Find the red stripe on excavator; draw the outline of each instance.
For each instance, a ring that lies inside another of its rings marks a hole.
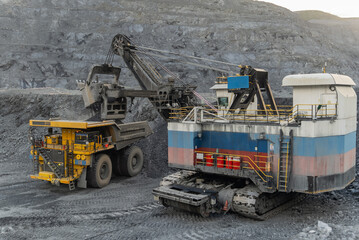
[[[353,149],[343,154],[340,154],[324,156],[316,157],[294,156],[293,159],[293,174],[297,175],[312,176],[323,176],[343,173],[347,171],[355,165],[356,161],[355,154],[356,156],[356,149]]]
[[[174,164],[186,166],[193,166],[194,164],[194,150],[192,149],[180,148],[168,147],[168,163],[171,164],[171,163]]]

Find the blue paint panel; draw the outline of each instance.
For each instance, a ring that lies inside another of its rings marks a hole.
[[[229,77],[227,78],[228,84],[228,89],[232,90],[234,89],[245,88],[249,88],[249,76],[237,76],[233,77]]]
[[[279,135],[266,135],[267,139],[268,137],[269,142],[273,144],[274,146],[274,154],[279,154],[279,142],[280,138]]]
[[[168,147],[184,148],[193,149],[197,146],[197,148],[205,147],[206,148],[215,148],[232,150],[245,151],[255,151],[255,149],[258,145],[258,152],[268,153],[268,146],[267,141],[263,141],[266,143],[258,144],[257,140],[260,134],[252,134],[250,135],[246,133],[217,132],[211,131],[204,131],[200,140],[197,136],[197,132],[190,132],[168,131]]]
[[[251,152],[255,151],[255,147],[258,147],[258,152],[267,153],[269,150],[267,141],[258,140],[260,134],[226,132],[204,131],[201,139],[197,138],[197,132],[190,132],[168,131],[168,137],[169,141],[167,146],[171,147],[194,149],[195,146],[199,147],[224,149],[242,151],[247,151]],[[353,132],[346,135],[338,136],[333,136],[313,138],[305,137],[294,137],[294,143],[293,154],[296,156],[302,156],[317,157],[330,155],[343,154],[355,148],[356,140],[356,132]],[[275,143],[274,153],[277,154],[279,147],[279,135],[266,135],[269,141]]]
[[[353,133],[350,133],[346,135],[344,135],[344,152],[347,152],[355,148],[356,148],[356,132],[351,132]]]
[[[194,140],[197,135],[197,132],[190,132],[172,131],[168,131],[168,146],[171,147],[177,147],[190,149],[194,149]]]
[[[202,140],[199,144],[198,147],[226,149],[230,150],[245,151],[254,152],[256,147],[258,146],[257,139],[254,135],[252,139],[251,139],[249,134],[245,133],[218,132],[210,131],[206,131],[202,133]],[[267,152],[267,147],[262,145],[258,147],[258,152]]]
[[[261,140],[257,140],[258,153],[259,152],[267,153],[269,152],[268,141],[268,140],[263,139]]]
[[[356,140],[356,132],[353,132],[346,135],[339,136],[321,137],[316,138],[294,137],[294,155],[299,156],[303,156],[316,157],[329,155],[342,154],[347,152],[355,148]]]

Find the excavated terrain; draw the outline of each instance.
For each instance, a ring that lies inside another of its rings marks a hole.
[[[104,62],[112,37],[119,32],[131,37],[136,44],[202,57],[263,68],[269,71],[270,82],[279,98],[289,96],[290,92],[280,88],[281,80],[286,74],[320,72],[324,62],[328,62],[328,71],[350,75],[358,84],[359,50],[359,19],[303,20],[298,15],[278,6],[258,1],[246,0],[201,0],[197,1],[151,0],[118,0],[59,1],[41,0],[0,0],[0,155],[0,239],[328,239],[357,239],[359,235],[359,179],[344,190],[309,196],[296,206],[287,209],[266,221],[255,221],[231,213],[203,218],[194,214],[163,207],[153,201],[152,188],[159,186],[160,178],[175,170],[167,168],[167,139],[166,124],[146,99],[135,99],[131,106],[126,122],[148,120],[155,134],[137,143],[145,152],[145,166],[141,174],[133,178],[113,177],[110,184],[102,189],[77,189],[70,192],[67,186],[56,187],[46,182],[34,181],[29,177],[33,170],[32,163],[29,159],[28,124],[29,119],[46,119],[59,117],[63,119],[88,119],[92,113],[84,108],[80,92],[76,90],[76,79],[85,79],[92,64],[100,64]],[[187,82],[197,84],[200,92],[207,92],[218,74],[211,70],[179,65],[176,58],[165,60],[165,65]],[[133,87],[138,85],[130,73],[125,67],[120,80],[126,86]],[[125,66],[117,57],[113,65]]]

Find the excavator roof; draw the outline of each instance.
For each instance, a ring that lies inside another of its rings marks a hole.
[[[282,86],[307,86],[332,85],[353,86],[356,84],[354,82],[350,77],[343,75],[324,73],[316,73],[314,74],[305,74],[291,75],[284,77],[282,84]]]
[[[44,127],[53,127],[62,128],[81,129],[86,129],[100,127],[115,125],[116,123],[113,121],[86,121],[66,120],[30,120],[29,124],[31,125],[29,126]]]

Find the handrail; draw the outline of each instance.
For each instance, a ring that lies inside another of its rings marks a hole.
[[[212,152],[200,151],[195,151],[195,153],[202,153],[206,154],[221,155],[230,156],[241,157],[245,157],[249,159],[257,168],[265,177],[273,178],[273,176],[268,175],[264,173],[261,169],[252,159],[252,158],[246,155],[231,154],[221,153]],[[261,179],[265,182],[269,182],[265,180],[262,177],[253,166],[250,162],[252,168],[257,174],[257,175],[261,177]],[[265,157],[269,158],[269,156],[262,156]]]
[[[173,108],[169,118],[174,120],[185,121],[194,121],[194,119],[202,121],[213,121],[217,120],[228,121],[260,122],[271,122],[280,124],[284,121],[288,123],[292,123],[296,119],[310,118],[314,120],[327,117],[333,117],[337,116],[337,108],[338,104],[297,104],[288,109],[279,109],[277,110],[267,109],[266,114],[263,113],[264,110],[259,109],[255,110],[246,110],[242,111],[237,109],[219,109],[215,112],[211,109],[207,109],[201,106],[195,107],[191,107]]]

